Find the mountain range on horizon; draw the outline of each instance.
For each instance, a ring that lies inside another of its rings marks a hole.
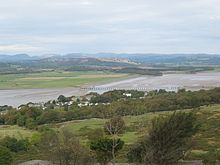
[[[134,54],[124,53],[116,54],[118,53],[97,53],[93,54],[85,53],[71,53],[67,54],[50,54],[39,56],[34,56],[27,54],[16,54],[14,55],[0,54],[0,62],[3,63],[15,63],[19,62],[36,61],[67,61],[70,59],[81,59],[94,60],[98,60],[102,61],[109,60],[113,62],[128,62],[151,64],[162,64],[167,63],[184,64],[194,62],[199,64],[199,63],[216,65],[220,64],[220,54],[166,54],[158,54],[148,53],[144,54],[138,53]]]

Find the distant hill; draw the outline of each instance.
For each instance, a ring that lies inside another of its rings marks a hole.
[[[64,56],[55,56],[47,58],[39,59],[40,60],[35,60],[34,63],[35,64],[39,66],[40,65],[44,68],[49,66],[52,68],[56,68],[58,65],[59,67],[72,68],[72,67],[76,68],[76,66],[80,66],[89,67],[87,66],[94,67],[119,67],[126,66],[130,66],[134,65],[123,61],[117,61],[105,60],[93,57],[89,57],[79,56],[76,57],[71,55],[66,55]]]
[[[94,54],[89,56],[94,56],[98,58],[122,58],[127,59],[134,62],[144,64],[165,64],[184,65],[220,65],[220,54],[129,54],[123,53],[119,54],[109,53],[97,53],[99,54]]]
[[[113,53],[98,53],[94,54],[78,53],[74,53],[70,54],[62,55],[60,57],[67,59],[80,58],[93,58],[98,59],[102,61],[107,61],[118,62],[134,64],[136,63],[139,64],[146,64],[159,65],[163,64],[182,65],[220,65],[220,54],[169,54],[141,54],[135,54],[119,53],[121,54]]]
[[[72,53],[68,54],[60,55],[54,54],[39,56],[31,56],[26,54],[6,55],[0,55],[0,62],[28,62],[32,61],[35,64],[39,62],[43,63],[47,63],[49,62],[63,64],[63,63],[75,65],[75,64],[80,65],[96,65],[101,66],[105,65],[110,66],[127,65],[144,64],[161,65],[161,64],[184,65],[220,65],[220,55],[216,54],[129,54],[123,53],[119,54],[113,53],[98,53],[94,54],[82,53]]]
[[[32,57],[26,54],[17,54],[15,55],[0,55],[0,61],[3,62],[18,62],[22,61],[31,60],[37,59],[37,57]]]

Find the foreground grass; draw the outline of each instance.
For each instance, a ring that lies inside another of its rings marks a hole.
[[[128,77],[128,74],[119,74],[110,72],[94,71],[84,71],[72,72],[58,71],[54,71],[52,72],[43,72],[39,73],[23,74],[16,74],[0,75],[0,89],[6,89],[27,88],[57,88],[70,87],[74,87],[82,85],[95,83],[100,82],[105,82],[119,79]]]

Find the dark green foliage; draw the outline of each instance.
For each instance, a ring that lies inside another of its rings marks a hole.
[[[159,165],[170,165],[174,164],[179,160],[184,157],[184,153],[190,149],[191,145],[191,139],[198,129],[198,125],[196,123],[196,116],[192,113],[175,112],[171,115],[166,117],[158,117],[152,120],[152,126],[148,134],[141,143],[143,145],[139,145],[133,148],[128,155],[129,156],[133,155],[134,156],[128,159],[133,160],[146,164]],[[138,156],[137,152],[141,152]]]
[[[2,117],[0,118],[3,118],[4,122],[4,124],[11,125],[15,125],[17,121],[17,113],[19,113],[15,110],[10,110],[12,111],[8,111],[5,115],[1,115]]]
[[[3,116],[1,114],[0,117],[0,125],[4,125],[5,124],[5,120]]]
[[[71,98],[63,96],[64,95],[60,95],[57,100],[59,101],[57,102],[63,102],[61,103],[67,102],[71,100]]]
[[[107,121],[104,126],[104,130],[107,135],[110,135],[110,138],[104,137],[104,135],[102,133],[101,136],[96,136],[96,140],[95,138],[91,140],[90,149],[95,151],[97,159],[99,162],[100,163],[104,164],[104,165],[110,162],[111,160],[114,165],[116,156],[117,155],[119,150],[121,150],[124,144],[124,142],[119,138],[118,137],[119,134],[123,133],[124,127],[125,129],[125,124],[124,120],[120,117],[114,117]]]
[[[13,110],[13,107],[12,106],[4,105],[5,106],[0,106],[0,112],[3,111],[8,111]]]
[[[91,131],[87,134],[88,141],[89,140],[90,141],[94,141],[98,139],[100,139],[104,137],[104,133],[103,129],[99,128],[96,129]]]
[[[83,147],[81,145],[78,139],[71,133],[65,130],[63,130],[59,133],[52,131],[46,132],[42,135],[41,142],[41,146],[45,155],[47,155],[49,160],[58,162],[61,165],[72,165],[81,164],[86,165],[93,162],[90,161],[92,160],[90,156],[88,151]]]
[[[37,119],[42,113],[42,109],[33,107],[23,106],[25,107],[23,107],[18,111],[13,113],[16,113],[16,124],[20,126],[26,126],[27,128],[34,129],[36,127],[37,123]],[[7,118],[7,115],[6,116]]]
[[[129,162],[136,162],[141,164],[143,162],[144,152],[144,144],[141,140],[141,142],[139,142],[131,147],[128,153],[127,154],[127,158]]]
[[[0,165],[11,165],[12,161],[12,156],[10,151],[8,151],[10,150],[5,147],[1,146],[0,147]]]
[[[220,151],[216,149],[217,150],[211,150],[201,156],[203,156],[204,163],[208,164],[209,165],[215,165],[219,164],[220,160]]]
[[[62,118],[62,115],[60,111],[50,110],[52,111],[47,111],[45,112],[39,117],[38,122],[40,124],[49,123],[60,122]]]
[[[13,152],[26,151],[28,150],[28,147],[29,143],[27,139],[23,139],[19,140],[15,138],[11,137],[6,137],[0,141],[0,143],[1,145],[6,147],[11,151]]]
[[[161,73],[160,69],[144,69],[136,67],[128,67],[124,68],[115,70],[112,70],[118,73],[131,73],[135,74],[148,75],[160,76],[162,75],[162,71]]]
[[[106,164],[110,162],[113,158],[112,150],[113,144],[113,139],[106,138],[102,138],[95,141],[92,141],[90,145],[90,149],[94,151],[95,151],[97,158],[98,162],[99,162],[105,165]],[[115,148],[115,154],[117,154],[119,150],[121,150],[124,144],[124,143],[121,139],[117,139],[116,142],[118,144]]]
[[[131,97],[129,98],[137,99],[141,98],[139,97],[144,97],[144,93],[145,94],[143,91],[131,90],[116,90],[112,91],[109,91],[102,94],[101,95],[97,95],[91,98],[91,102],[94,103],[110,103],[114,101],[116,101],[122,99],[128,99],[128,97],[125,95],[123,95],[127,93],[131,94]]]

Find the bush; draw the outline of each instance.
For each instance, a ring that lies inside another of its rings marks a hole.
[[[12,161],[12,156],[10,151],[8,151],[10,150],[5,147],[1,146],[0,147],[0,165],[11,165]]]
[[[176,163],[183,158],[185,153],[191,148],[191,139],[198,129],[198,125],[196,123],[196,116],[192,113],[173,112],[175,113],[166,117],[157,117],[152,120],[152,126],[149,131],[147,136],[143,140],[130,150],[128,155],[130,160],[132,160],[146,164],[162,165],[166,164],[168,165],[172,165]]]
[[[13,152],[26,151],[28,150],[28,146],[29,144],[28,140],[23,140],[25,139],[18,140],[15,138],[9,137],[5,137],[1,142],[2,146],[6,147],[7,148],[11,151]]]

